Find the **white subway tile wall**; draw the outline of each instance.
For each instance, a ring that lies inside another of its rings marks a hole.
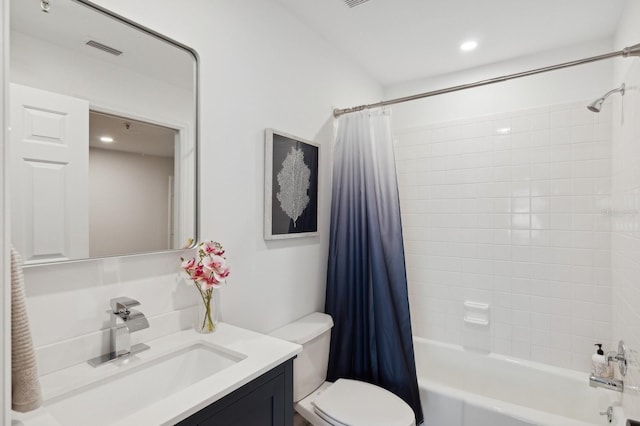
[[[613,119],[612,178],[612,207],[610,212],[612,224],[613,342],[623,339],[631,350],[631,366],[625,379],[625,389],[640,389],[640,357],[638,353],[640,349],[640,118],[640,64],[636,60],[626,75],[625,82],[628,88],[624,97],[614,99]],[[625,413],[632,418],[640,418],[640,392],[625,391]]]
[[[456,344],[464,344],[469,330],[463,326],[464,300],[471,300],[491,304],[490,347],[493,352],[588,372],[594,342],[611,342],[611,217],[611,108],[608,102],[600,114],[588,112],[588,101],[578,102],[444,123],[431,124],[418,128],[395,130],[395,146],[403,225],[413,331],[415,335]]]

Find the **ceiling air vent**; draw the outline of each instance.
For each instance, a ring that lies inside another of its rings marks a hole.
[[[91,41],[86,42],[86,45],[90,46],[103,51],[111,54],[115,56],[120,56],[123,52],[111,47],[98,42],[94,40],[89,40]]]
[[[351,8],[355,7],[368,1],[370,0],[344,0],[345,4]]]

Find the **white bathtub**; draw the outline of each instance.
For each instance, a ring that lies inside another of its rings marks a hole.
[[[424,426],[583,426],[604,425],[624,426],[626,420],[619,405],[620,393],[589,387],[587,374],[493,354],[486,355],[464,350],[460,347],[414,337],[417,369],[421,401],[425,417]],[[614,405],[614,419],[611,424],[598,412],[606,410],[609,405]]]

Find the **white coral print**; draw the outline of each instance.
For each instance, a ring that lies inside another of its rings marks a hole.
[[[286,158],[282,163],[282,168],[278,174],[277,178],[280,189],[276,196],[280,203],[280,207],[293,222],[295,229],[297,220],[302,214],[311,199],[307,194],[310,184],[311,171],[304,161],[304,155],[303,151],[292,147]]]

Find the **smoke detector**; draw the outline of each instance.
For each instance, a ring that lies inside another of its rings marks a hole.
[[[358,6],[370,0],[344,0],[345,4],[351,8]]]

